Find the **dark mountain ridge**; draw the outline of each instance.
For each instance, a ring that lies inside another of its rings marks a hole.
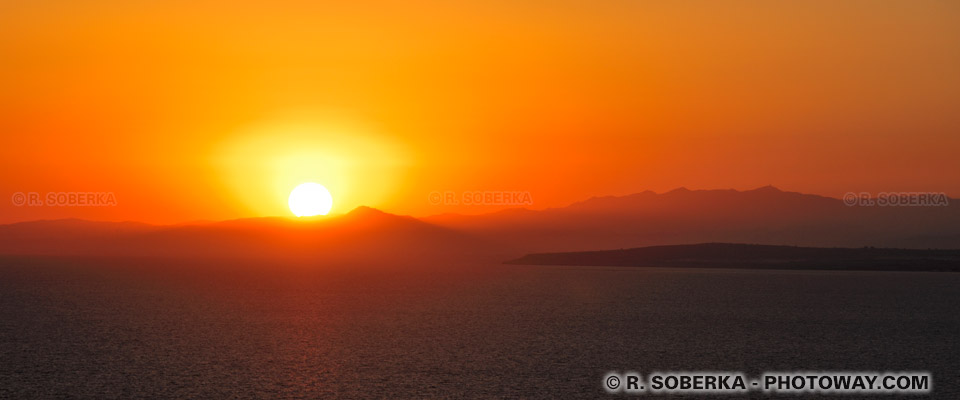
[[[0,225],[0,254],[21,255],[166,257],[370,260],[385,260],[413,256],[426,259],[494,254],[481,239],[409,217],[391,214],[367,207],[361,207],[346,214],[321,218],[297,219],[276,217],[250,218],[208,223],[167,226],[75,220],[52,220]]]
[[[855,248],[826,248],[720,243],[706,243],[702,244],[659,246],[600,251],[545,253],[531,254],[505,262],[509,264],[539,265],[618,266],[647,267],[682,267],[772,269],[825,270],[918,271],[937,271],[960,272],[960,250],[875,248],[871,247]]]
[[[657,245],[722,242],[832,247],[960,248],[960,212],[956,201],[941,207],[849,207],[840,199],[783,191],[770,186],[747,191],[678,189],[660,194],[648,191],[626,196],[595,197],[566,207],[542,210],[510,209],[483,215],[446,214],[423,218],[395,215],[368,207],[359,207],[345,214],[313,218],[254,218],[160,226],[129,222],[98,222],[73,219],[25,222],[0,226],[0,254],[22,255],[259,258],[275,259],[292,258],[353,260],[374,259],[381,261],[446,258],[501,260],[535,252],[593,250]]]
[[[948,206],[907,207],[848,206],[841,199],[784,191],[771,186],[751,190],[690,190],[682,188],[660,194],[648,191],[625,196],[596,197],[561,208],[513,213],[502,212],[470,216],[449,214],[427,217],[422,220],[444,227],[498,239],[530,251],[590,250],[655,245],[713,242],[729,242],[815,246],[938,248],[960,248],[960,203],[951,199]]]

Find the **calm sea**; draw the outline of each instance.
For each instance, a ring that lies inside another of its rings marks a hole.
[[[960,273],[832,272],[523,266],[454,264],[381,268],[359,267],[237,268],[172,265],[165,269],[135,261],[109,262],[5,259],[0,262],[0,397],[192,398],[355,397],[488,397],[615,398],[602,390],[602,378],[607,371],[726,370],[757,374],[766,370],[931,370],[935,397],[960,399]]]

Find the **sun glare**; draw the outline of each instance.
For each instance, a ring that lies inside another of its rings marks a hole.
[[[332,206],[332,197],[329,191],[322,185],[311,182],[300,184],[292,190],[289,196],[288,203],[291,212],[298,217],[314,216],[328,214]]]
[[[272,216],[286,214],[286,208],[299,215],[290,190],[305,182],[321,183],[328,192],[336,195],[336,210],[347,210],[363,205],[374,207],[382,206],[395,198],[397,190],[411,164],[407,151],[393,136],[380,133],[380,129],[362,124],[349,117],[292,113],[272,117],[241,127],[217,146],[211,157],[223,179],[223,184],[237,200],[236,208],[250,216]]]

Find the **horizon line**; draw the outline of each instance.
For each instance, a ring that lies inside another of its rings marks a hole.
[[[569,203],[563,206],[534,209],[526,207],[512,207],[491,211],[475,213],[450,212],[421,215],[401,214],[367,205],[359,205],[345,212],[305,217],[277,215],[253,216],[245,216],[220,220],[210,220],[198,219],[169,223],[157,223],[125,219],[121,220],[107,220],[89,219],[77,217],[47,218],[0,223],[1,226],[38,222],[74,221],[101,223],[128,223],[146,225],[158,227],[196,226],[246,220],[275,219],[310,222],[345,216],[360,209],[371,209],[387,214],[400,217],[408,217],[420,220],[442,216],[484,216],[514,210],[526,210],[535,212],[567,208],[579,204],[596,199],[607,198],[623,198],[646,193],[652,193],[659,196],[677,192],[694,192],[731,191],[741,193],[758,191],[770,188],[782,193],[791,193],[824,198],[841,201],[841,198],[818,194],[784,190],[770,184],[750,189],[721,188],[717,189],[690,189],[685,186],[680,186],[673,189],[657,193],[649,189],[621,195],[596,195],[580,200]],[[948,195],[947,198],[954,199]]]

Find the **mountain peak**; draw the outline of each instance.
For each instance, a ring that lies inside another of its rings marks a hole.
[[[367,206],[359,206],[345,214],[346,216],[359,217],[381,216],[394,215],[375,208]]]
[[[342,216],[344,221],[352,221],[357,223],[374,222],[380,224],[386,223],[388,224],[407,223],[422,224],[423,222],[413,217],[405,215],[399,215],[390,213],[368,206],[359,206]]]
[[[779,189],[772,185],[767,185],[751,190],[748,191],[750,192],[771,193],[783,193],[783,191]]]

